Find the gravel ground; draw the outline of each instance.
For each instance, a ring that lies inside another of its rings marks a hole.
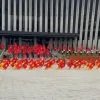
[[[16,71],[12,70],[8,70],[6,71],[0,71],[0,100],[100,100],[100,70],[94,70],[90,71],[86,70],[46,70],[34,70],[30,71],[26,70],[27,71],[23,70]]]

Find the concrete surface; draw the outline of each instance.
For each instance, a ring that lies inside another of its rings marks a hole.
[[[46,70],[33,70],[31,71],[25,70],[16,71],[12,70],[9,70],[5,71],[0,71],[0,100],[100,100],[100,70],[94,70],[90,71],[86,70],[50,70],[44,71]]]

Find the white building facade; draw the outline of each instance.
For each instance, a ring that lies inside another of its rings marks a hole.
[[[86,49],[88,47],[93,48],[95,45],[97,49],[100,48],[100,0],[0,0],[0,4],[1,8],[0,7],[1,12],[0,23],[0,30],[3,31],[14,31],[37,32],[51,32],[51,35],[53,32],[58,33],[66,33],[64,34],[71,33],[69,34],[74,33],[79,34],[79,36],[78,38],[70,39],[64,39],[60,38],[58,39],[56,38],[50,39],[50,43],[54,44],[55,45],[64,45],[76,48],[78,46],[79,48],[82,44]],[[34,39],[30,42],[34,42],[35,43],[37,39],[36,38],[32,38]],[[22,38],[19,38],[19,43],[22,44]],[[5,38],[4,40],[4,37],[1,37],[4,42],[6,41],[7,42]],[[11,39],[10,43],[12,41]]]

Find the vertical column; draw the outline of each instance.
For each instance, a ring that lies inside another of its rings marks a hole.
[[[42,40],[42,44],[45,45],[45,41],[46,42],[44,38]]]
[[[13,31],[16,31],[16,23],[17,25],[16,20],[17,19],[16,12],[16,0],[14,0],[14,6],[13,10],[14,8],[13,12],[14,16],[13,14]]]
[[[64,39],[63,45],[66,46],[67,46],[67,39]]]
[[[69,7],[69,0],[66,0],[66,8],[65,12],[66,10],[65,17],[65,33],[68,33],[68,19]],[[67,46],[67,39],[64,39],[64,46]]]
[[[25,0],[25,30],[26,32],[28,27],[28,23],[27,16],[28,18],[27,13],[27,0]]]
[[[75,33],[78,33],[78,26],[79,14],[79,5],[80,7],[79,3],[80,5],[80,0],[77,0],[77,1],[76,14],[75,27]],[[74,48],[76,51],[77,43],[77,38],[75,38],[74,43]]]
[[[2,0],[2,29],[4,32],[5,28],[5,0]]]
[[[98,36],[99,25],[100,17],[100,0],[99,1],[97,14],[96,25],[95,33],[95,37],[94,41],[95,41],[94,45],[95,45],[97,49],[98,45],[97,47],[97,42],[98,38],[97,40]],[[99,47],[99,49],[100,49],[100,48]]]
[[[37,32],[37,0],[34,0],[34,31]],[[37,38],[35,36],[34,41],[34,46],[37,42]],[[33,56],[36,58],[36,55]]]
[[[95,10],[96,4],[96,0],[93,0],[93,4],[92,13],[91,23],[90,34],[90,49],[92,47],[92,43],[93,35],[93,30],[94,22]],[[93,45],[93,47],[94,47],[94,46]]]
[[[63,33],[63,14],[64,4],[64,0],[61,0],[61,6],[60,19],[60,33]]]
[[[51,51],[53,50],[53,40],[54,39],[50,38],[49,43]]]
[[[54,42],[54,46],[58,47],[57,46],[57,38],[55,38]]]
[[[68,47],[71,47],[72,49],[72,39],[68,40]]]
[[[22,38],[19,38],[19,44],[21,47],[22,43]],[[20,52],[19,56],[21,59],[22,56]]]
[[[61,6],[60,19],[60,33],[63,33],[63,14],[64,4],[64,0],[61,0]],[[62,46],[63,43],[62,38],[59,40],[59,46]]]
[[[98,49],[100,49],[100,39],[98,39]]]
[[[56,7],[55,7],[56,9],[55,14],[56,12],[55,17],[55,31],[57,34],[58,30],[58,0],[56,0]]]
[[[4,45],[6,50],[6,41],[5,37],[2,37],[2,42]]]
[[[58,42],[59,42],[57,38],[55,38],[54,41],[54,48],[56,46],[58,49]]]
[[[74,0],[71,0],[71,13],[70,26],[70,33],[73,33],[73,22],[74,10]],[[72,47],[72,41],[74,43],[71,38],[68,42],[69,46]]]
[[[83,26],[84,16],[84,12],[85,0],[82,0],[82,6],[81,15],[80,28],[79,41],[79,46],[81,46],[82,42],[82,38],[83,30]]]
[[[37,38],[35,36],[34,41],[34,45],[38,44],[37,43]],[[34,55],[35,58],[38,58],[36,57],[38,56]]]
[[[66,0],[66,10],[65,23],[65,33],[68,33],[68,18],[69,6],[69,0]]]
[[[48,32],[48,0],[45,0],[45,32]]]
[[[37,0],[34,0],[34,31],[37,32]]]
[[[32,0],[29,0],[29,30],[31,33],[32,29]]]
[[[62,46],[63,42],[62,43],[62,38],[60,38],[59,42],[58,40],[59,46],[59,47]]]
[[[58,43],[57,38],[55,38],[53,42],[54,47],[55,47],[59,48],[57,46],[57,41]],[[52,55],[53,53],[53,57],[57,56],[59,54],[53,50]]]
[[[12,30],[11,29],[11,0],[8,0],[8,31]]]
[[[60,0],[56,0],[56,4],[55,7],[56,5],[55,10],[55,33],[58,33],[58,1]],[[58,49],[57,45],[58,41],[56,37],[54,41],[54,47],[55,45]]]
[[[43,5],[43,0],[40,0],[40,22],[39,27],[39,31],[42,32],[42,17]]]
[[[19,31],[22,31],[22,0],[19,0]]]
[[[87,44],[87,40],[88,32],[89,18],[90,8],[90,0],[88,0],[87,8],[86,21],[85,34],[85,40],[84,38],[85,42],[84,46],[86,49]]]
[[[70,28],[70,33],[74,32],[73,31],[73,21],[74,9],[74,0],[72,0],[71,3],[71,15]]]
[[[32,39],[28,39],[31,41],[28,42],[31,48],[33,45]],[[29,58],[32,58],[32,54],[33,53],[29,54]]]
[[[53,32],[53,0],[50,0],[50,32]]]
[[[79,8],[80,0],[77,0],[77,4],[76,11],[76,15],[75,28],[75,33],[78,33],[78,26],[79,14]]]

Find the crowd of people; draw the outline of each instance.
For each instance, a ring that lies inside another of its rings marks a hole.
[[[100,67],[100,61],[99,50],[96,50],[96,49],[95,46],[93,50],[89,48],[88,47],[85,51],[83,47],[77,48],[76,52],[74,49],[75,48],[71,48],[66,46],[60,46],[58,49],[55,45],[52,51],[58,52],[62,54],[64,53],[65,56],[57,57],[50,57],[51,53],[51,48],[49,44],[47,47],[44,45],[37,44],[33,46],[27,45],[29,44],[23,45],[19,45],[15,43],[13,46],[12,44],[8,46],[7,51],[9,54],[13,54],[14,55],[13,57],[8,59],[9,58],[4,57],[0,59],[0,69],[4,69],[5,70],[11,68],[11,69],[15,69],[19,70],[20,69],[35,69],[40,68],[49,69],[54,68],[51,66],[56,66],[56,69],[87,69],[91,70],[91,69],[95,68],[99,69]],[[30,55],[34,54],[34,55],[39,57],[36,58],[29,58],[26,56],[27,54]],[[2,52],[5,48],[4,44],[2,42],[0,45],[0,49]],[[98,56],[91,56],[94,52],[95,50],[95,54],[98,53]],[[22,58],[18,58],[18,57],[21,53],[23,56]],[[76,55],[72,56],[73,52]],[[83,53],[85,54],[82,54]]]

